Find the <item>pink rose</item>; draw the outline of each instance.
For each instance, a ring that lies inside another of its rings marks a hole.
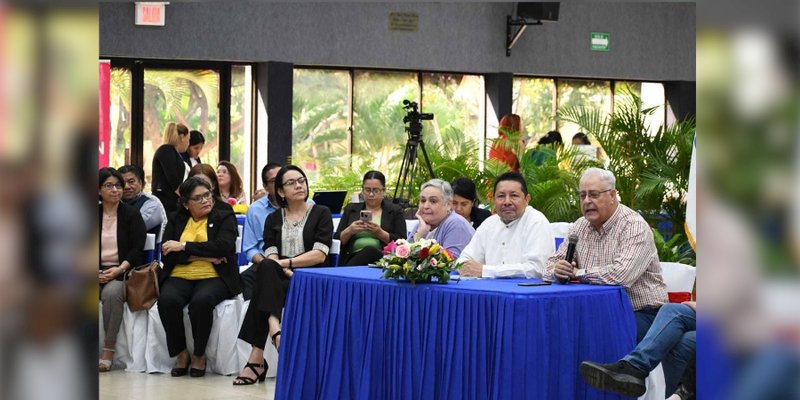
[[[384,255],[390,254],[397,248],[397,244],[393,241],[391,241],[384,247],[383,252]]]
[[[395,250],[395,254],[400,258],[404,259],[408,257],[411,251],[410,246],[406,245],[400,245],[402,246],[397,246]]]
[[[435,258],[431,258],[430,263],[430,264],[432,267],[436,267],[438,263],[437,259]]]

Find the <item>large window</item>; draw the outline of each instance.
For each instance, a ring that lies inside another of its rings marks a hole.
[[[513,113],[521,116],[523,134],[529,136],[528,147],[534,146],[537,138],[556,128],[555,118],[556,92],[554,79],[533,78],[515,77],[513,84]],[[486,133],[497,138],[497,129]]]
[[[260,170],[254,173],[251,172],[252,125],[252,100],[253,94],[252,67],[248,65],[233,65],[231,72],[231,90],[230,127],[230,162],[236,166],[243,180],[245,193],[252,193],[253,186],[261,187],[260,178],[252,179],[260,176]]]
[[[124,165],[131,163],[131,94],[132,83],[131,70],[127,68],[111,68],[109,95],[110,93],[110,106],[109,115],[110,121],[109,166],[117,168]]]
[[[346,170],[350,167],[348,127],[349,93],[350,80],[348,71],[334,70],[295,69],[293,75],[292,153],[292,162],[304,169],[313,184],[321,171],[328,174]]]
[[[144,69],[143,151],[144,159],[143,166],[148,184],[151,180],[152,159],[155,152],[163,143],[163,130],[168,122],[173,121],[186,125],[190,130],[199,130],[205,137],[206,143],[200,155],[202,162],[216,167],[218,162],[219,148],[218,126],[219,74],[216,70],[192,70]]]
[[[452,158],[456,157],[462,148],[462,144],[467,140],[473,141],[482,149],[485,137],[484,133],[485,119],[485,89],[483,77],[478,75],[444,74],[427,73],[423,75],[422,101],[426,113],[434,113],[434,120],[424,122],[425,128],[434,139],[428,142],[440,145],[442,152]]]
[[[558,94],[558,107],[585,107],[610,113],[611,112],[612,100],[610,88],[610,81],[570,80],[563,80],[559,79],[557,88]],[[571,143],[572,137],[576,133],[582,129],[573,123],[558,121],[557,126],[557,130],[561,133],[564,143]]]

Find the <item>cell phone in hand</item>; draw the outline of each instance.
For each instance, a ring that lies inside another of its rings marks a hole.
[[[366,222],[371,222],[372,220],[372,212],[367,210],[362,210],[360,214],[360,217],[361,221]]]

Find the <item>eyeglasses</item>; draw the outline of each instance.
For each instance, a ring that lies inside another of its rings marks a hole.
[[[271,179],[266,180],[266,183],[267,185],[275,183],[275,178]]]
[[[114,184],[110,183],[106,183],[102,185],[103,188],[107,190],[117,189],[119,190],[123,189],[124,185],[121,183],[116,183]]]
[[[212,192],[209,191],[205,192],[205,193],[191,197],[188,199],[191,201],[198,203],[208,200],[212,199]]]
[[[306,178],[302,177],[295,179],[291,179],[284,182],[282,186],[293,186],[299,183],[300,184],[302,185],[306,183]]]
[[[365,194],[372,195],[376,195],[383,192],[386,189],[384,188],[362,188],[362,190]]]
[[[579,196],[581,200],[585,199],[587,196],[587,194],[590,199],[595,199],[599,198],[601,194],[612,190],[614,189],[606,189],[608,190],[599,191],[595,191],[583,192],[579,192]]]

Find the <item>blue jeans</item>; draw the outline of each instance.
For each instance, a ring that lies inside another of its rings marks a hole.
[[[671,395],[676,389],[687,365],[695,353],[696,345],[696,313],[691,307],[681,304],[669,304],[661,306],[652,324],[646,334],[633,351],[622,359],[638,369],[649,372],[653,370],[660,362],[663,366],[666,384],[666,396]]]

